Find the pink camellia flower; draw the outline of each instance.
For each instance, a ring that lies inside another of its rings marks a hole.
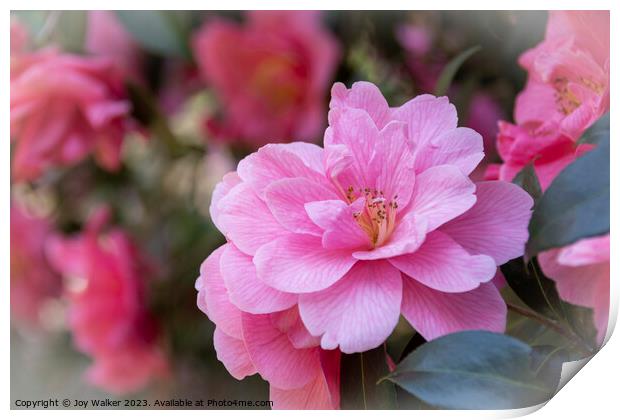
[[[550,11],[545,40],[532,49],[527,51],[520,57],[519,62],[528,72],[528,81],[525,90],[518,96],[515,109],[515,119],[519,125],[529,122],[557,125],[559,133],[576,141],[586,128],[609,110],[609,90],[610,24],[608,11]]]
[[[500,164],[493,164],[488,167],[485,175],[486,179],[496,179],[510,181],[529,163],[534,163],[534,169],[542,189],[546,190],[556,176],[579,156],[593,148],[591,144],[580,144],[552,129],[546,133],[539,128],[530,129],[528,125],[518,126],[500,120],[497,141],[497,149],[504,162]]]
[[[258,315],[297,307],[302,323],[311,335],[319,338],[323,350],[337,349],[347,353],[367,351],[383,343],[393,330],[401,313],[426,340],[463,329],[505,330],[506,306],[492,282],[497,266],[523,253],[532,200],[520,187],[502,181],[474,183],[467,177],[483,157],[482,138],[471,129],[457,126],[456,110],[446,99],[423,94],[397,108],[390,108],[378,89],[371,83],[359,82],[349,90],[339,83],[334,84],[324,148],[309,144],[266,145],[240,162],[237,171],[227,175],[214,191],[210,216],[229,241],[222,249],[221,270],[232,304],[245,312]]]
[[[276,409],[339,409],[339,376],[340,352],[323,350],[319,346],[320,338],[311,336],[301,321],[292,294],[288,298],[292,305],[278,303],[277,298],[261,292],[268,287],[259,283],[250,257],[244,254],[231,244],[227,244],[214,251],[201,266],[201,273],[196,283],[198,294],[197,305],[216,325],[214,336],[214,345],[219,359],[237,380],[258,373],[270,383],[270,397]],[[256,287],[254,292],[240,293],[240,288]]]
[[[11,272],[10,291],[11,315],[18,321],[22,321],[30,325],[39,325],[41,310],[46,301],[59,297],[61,293],[61,278],[51,269],[44,252],[44,245],[52,230],[51,223],[46,219],[31,215],[18,204],[12,204],[10,218],[10,268]]]
[[[528,81],[525,89],[517,98],[515,106],[515,125],[500,121],[497,142],[498,151],[504,163],[498,166],[491,166],[485,178],[509,181],[527,164],[532,163],[544,190],[559,172],[583,153],[591,149],[591,145],[578,145],[577,140],[590,125],[609,110],[609,13],[605,11],[551,11],[544,41],[521,56],[519,62],[528,72]]]
[[[37,179],[48,168],[74,164],[92,153],[101,166],[109,170],[117,169],[120,164],[120,151],[130,106],[126,98],[122,80],[112,63],[107,59],[89,58],[60,53],[54,50],[44,50],[33,53],[20,55],[11,60],[10,114],[11,136],[16,145],[13,163],[13,178],[20,181]]]
[[[86,373],[88,380],[95,385],[113,393],[120,394],[138,391],[155,378],[165,375],[167,368],[166,359],[158,342],[158,327],[146,306],[146,277],[149,271],[137,249],[125,233],[119,229],[113,229],[107,232],[102,231],[107,218],[105,211],[99,211],[90,219],[84,232],[73,238],[54,237],[50,242],[47,250],[53,265],[68,280],[68,322],[77,348],[92,357],[93,363]]]
[[[29,39],[27,30],[24,27],[19,21],[15,20],[11,20],[10,25],[10,50],[11,56],[24,52],[26,49]]]
[[[142,58],[139,46],[133,38],[121,24],[113,11],[98,10],[98,11],[88,11],[87,27],[85,38],[85,50],[89,53],[95,56],[109,58],[121,72],[123,77],[132,79],[138,81],[142,79],[140,70],[142,66]]]
[[[556,282],[556,286],[560,297],[568,302],[578,305],[593,308],[594,312],[594,322],[597,329],[597,341],[602,344],[607,330],[610,306],[610,234],[603,236],[579,240],[574,244],[561,248],[543,252],[539,255],[539,262],[544,273]]]
[[[271,142],[285,142],[293,139],[313,140],[323,127],[324,115],[324,99],[339,56],[339,48],[331,34],[321,26],[318,13],[305,11],[251,11],[245,24],[241,25],[217,19],[206,22],[193,39],[194,54],[204,77],[216,93],[223,107],[223,121],[211,120],[208,125],[215,135],[227,140],[240,139],[254,145],[262,145]]]

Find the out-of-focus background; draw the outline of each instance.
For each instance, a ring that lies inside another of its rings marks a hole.
[[[243,31],[249,26],[250,17],[244,12],[151,12],[15,11],[11,13],[11,66],[25,55],[51,49],[81,57],[102,57],[115,62],[131,105],[131,126],[123,131],[119,166],[112,172],[88,157],[66,164],[56,164],[36,176],[14,177],[11,187],[12,202],[31,217],[45,219],[54,235],[69,239],[83,232],[93,210],[105,206],[109,214],[107,224],[117,227],[129,237],[150,268],[137,272],[144,285],[144,309],[157,327],[156,344],[166,360],[166,371],[141,387],[122,394],[127,397],[268,400],[268,386],[256,375],[241,381],[234,380],[217,359],[212,340],[214,325],[197,307],[194,285],[202,261],[225,240],[208,217],[210,198],[216,183],[245,156],[260,147],[260,131],[255,135],[229,116],[236,99],[220,76],[230,68],[210,69],[226,50],[285,48],[288,44],[272,39],[260,40],[250,30],[243,41],[254,45],[236,44],[224,37],[212,45],[198,41],[208,25],[227,24]],[[321,144],[332,83],[365,80],[375,83],[394,107],[419,94],[437,92],[440,74],[448,62],[470,48],[480,46],[461,66],[446,93],[458,108],[460,125],[469,126],[484,135],[486,158],[474,177],[482,178],[486,164],[497,161],[495,138],[498,120],[511,120],[515,96],[523,88],[525,73],[517,64],[518,56],[543,38],[546,12],[391,11],[347,12],[332,11],[319,14],[312,30],[330,39],[335,48],[331,68],[326,69],[321,86],[312,94],[320,109],[317,130],[288,129],[273,135],[280,141],[305,140]],[[27,305],[14,296],[31,293],[32,284],[19,285],[19,276],[37,261],[29,258],[14,265],[13,235],[32,235],[30,230],[12,226],[12,266],[11,399],[88,398],[116,395],[84,378],[93,354],[77,349],[74,330],[66,321],[74,279],[53,267],[48,268],[61,280],[53,291],[37,299],[25,317],[16,306]],[[297,63],[295,77],[305,77],[322,59],[324,39],[317,36],[315,50]],[[411,328],[403,322],[389,339],[389,350],[399,353]],[[286,99],[274,95],[273,101],[287,100],[285,86],[261,74],[270,84],[266,89],[280,92]],[[232,69],[253,62],[241,53],[227,56]],[[279,71],[277,62],[264,71]],[[26,41],[14,48],[22,36]]]

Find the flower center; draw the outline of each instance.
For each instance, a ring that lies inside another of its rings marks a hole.
[[[399,197],[396,194],[391,200],[387,200],[384,196],[383,191],[373,190],[367,188],[359,190],[359,196],[356,196],[353,187],[349,187],[347,191],[347,199],[351,202],[362,196],[365,198],[364,205],[361,211],[355,212],[353,216],[358,224],[367,235],[375,248],[384,244],[393,232],[396,226],[396,217],[398,206],[396,199]]]
[[[565,115],[572,113],[577,108],[581,105],[582,101],[568,88],[569,82],[568,77],[556,77],[553,82],[553,85],[555,89],[555,100],[559,111]],[[604,86],[601,84],[589,78],[584,77],[580,77],[578,83],[592,92],[597,95],[601,95],[604,91]]]

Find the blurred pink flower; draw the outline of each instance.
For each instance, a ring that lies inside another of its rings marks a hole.
[[[311,336],[301,322],[293,294],[287,298],[293,305],[278,304],[272,296],[260,294],[260,287],[268,288],[257,279],[250,257],[241,253],[233,244],[226,244],[213,252],[201,266],[201,273],[196,283],[198,294],[197,305],[216,325],[214,344],[218,358],[226,367],[233,377],[240,380],[247,376],[257,373],[270,383],[270,398],[274,403],[273,409],[339,409],[339,374],[340,352],[322,350],[319,346],[320,338]],[[231,300],[251,299],[240,307],[258,306],[263,301],[262,311],[251,313],[240,310]],[[255,295],[236,296],[237,291],[244,281],[248,287],[254,286]],[[291,306],[283,311],[278,308],[285,306]],[[229,293],[234,287],[236,295]]]
[[[27,213],[19,204],[11,204],[10,225],[10,267],[11,273],[10,292],[11,314],[14,320],[21,321],[34,326],[39,325],[42,306],[46,301],[60,296],[62,286],[60,277],[51,268],[45,256],[44,245],[52,230],[52,225],[47,219],[36,217]]]
[[[487,167],[486,179],[496,179],[510,181],[528,164],[532,163],[542,189],[546,190],[556,176],[568,165],[574,161],[577,157],[593,148],[590,144],[578,144],[569,138],[560,134],[555,129],[544,133],[541,128],[531,129],[526,125],[520,126],[500,121],[499,126],[500,131],[497,137],[497,145],[499,154],[503,160],[503,164],[494,164]]]
[[[556,286],[560,297],[568,302],[578,305],[593,308],[594,312],[594,321],[598,332],[597,337],[598,342],[602,343],[607,329],[610,306],[610,235],[606,235],[598,237],[583,239],[565,247],[543,252],[539,255],[539,261],[544,274],[556,281]]]
[[[19,21],[15,20],[11,20],[10,25],[10,49],[11,57],[17,54],[24,52],[26,49],[29,39],[28,33],[26,29]]]
[[[481,136],[469,128],[457,127],[456,109],[446,99],[420,95],[398,108],[390,108],[375,85],[359,81],[350,90],[338,82],[333,88],[324,149],[311,144],[267,145],[240,162],[236,173],[229,173],[215,189],[210,209],[213,221],[228,239],[228,246],[234,250],[221,266],[232,303],[244,311],[257,314],[288,309],[298,304],[302,322],[313,336],[320,336],[322,349],[337,349],[347,353],[366,351],[382,344],[395,327],[401,312],[426,340],[464,329],[505,330],[506,305],[491,282],[499,265],[523,253],[532,201],[528,194],[515,185],[502,182],[474,183],[467,177],[483,157]]]
[[[12,169],[14,179],[20,181],[36,179],[51,167],[71,165],[85,158],[91,152],[102,167],[115,171],[120,165],[120,152],[130,107],[125,95],[122,79],[109,60],[58,53],[54,50],[43,50],[33,53],[20,55],[11,60],[10,112],[11,138],[16,143]]]
[[[586,12],[582,11],[550,11],[545,40],[534,48],[525,52],[520,58],[520,63],[528,72],[528,80],[525,90],[518,95],[515,106],[515,125],[503,121],[499,123],[500,131],[497,138],[498,151],[504,163],[488,169],[486,178],[510,181],[526,164],[533,163],[542,187],[546,189],[556,175],[582,153],[592,149],[591,145],[578,145],[577,140],[590,125],[609,110],[609,13],[605,11]]]
[[[217,19],[207,22],[195,35],[193,41],[194,54],[204,78],[215,91],[223,107],[223,120],[210,120],[208,126],[215,135],[228,141],[239,139],[253,145],[261,145],[271,142],[287,142],[293,140],[313,140],[324,127],[324,107],[325,96],[339,57],[339,48],[334,38],[321,24],[318,12],[296,11],[250,11],[246,22],[242,25]]]
[[[71,238],[56,237],[50,240],[47,251],[53,266],[66,277],[69,283],[68,300],[68,320],[75,344],[78,349],[92,357],[93,363],[86,374],[89,381],[95,385],[113,393],[120,394],[137,391],[147,385],[150,380],[164,375],[167,370],[167,362],[159,343],[158,328],[147,307],[146,280],[150,272],[138,250],[124,232],[117,228],[102,233],[108,215],[103,211],[98,211],[89,221],[83,233]]]
[[[428,93],[433,92],[439,76],[447,62],[445,55],[439,48],[433,48],[435,41],[435,36],[430,28],[419,24],[407,24],[397,27],[395,36],[407,54],[406,59],[407,65],[413,77],[415,87],[417,92]]]
[[[610,24],[608,11],[550,11],[545,40],[519,57],[519,62],[528,72],[528,81],[525,90],[518,96],[515,108],[515,120],[520,125],[529,122],[537,122],[543,125],[552,124],[558,127],[559,133],[576,141],[586,128],[609,110],[609,90]]]
[[[140,71],[142,66],[142,58],[139,46],[125,29],[116,16],[114,11],[108,11],[101,10],[88,12],[87,28],[85,36],[85,51],[95,56],[109,58],[121,72],[124,78],[128,78],[137,81],[141,80],[142,76]]]

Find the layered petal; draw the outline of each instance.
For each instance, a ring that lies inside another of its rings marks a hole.
[[[293,389],[302,387],[315,379],[321,368],[318,348],[304,349],[298,349],[294,348],[287,335],[273,325],[270,315],[256,315],[243,313],[243,336],[250,358],[258,373],[274,387],[282,389]]]
[[[464,214],[442,226],[441,231],[447,234],[471,254],[481,254],[491,256],[498,266],[523,254],[528,235],[528,227],[533,201],[530,195],[516,185],[500,181],[488,181],[476,184],[476,204]]]
[[[258,277],[268,285],[278,290],[293,293],[307,293],[325,289],[340,279],[353,265],[355,261],[350,252],[343,250],[326,250],[321,245],[321,239],[316,236],[289,234],[262,246],[256,253],[253,260],[257,270]]]
[[[320,292],[301,295],[299,302],[300,314],[304,323],[313,335],[322,335],[321,346],[325,349],[334,349],[339,346],[341,351],[347,353],[362,352],[376,347],[386,340],[398,322],[402,292],[402,282],[400,272],[384,260],[371,262],[359,262],[339,281],[331,287]]]
[[[242,251],[247,254],[252,255],[264,244],[281,236],[286,230],[275,218],[264,201],[260,199],[250,184],[243,182],[234,187],[226,196],[219,201],[219,207],[218,222],[226,235]]]
[[[242,253],[232,244],[227,244],[220,258],[220,271],[228,292],[228,296],[231,302],[242,311],[257,314],[271,313],[289,308],[295,305],[298,297],[292,294],[276,290],[266,285],[256,274],[256,268],[252,262],[252,257]]]
[[[430,168],[418,175],[411,201],[411,211],[428,222],[428,231],[432,231],[443,224],[461,215],[473,206],[477,198],[475,185],[457,168],[449,165],[443,165]]]
[[[496,271],[495,261],[491,257],[484,255],[471,255],[462,247],[447,235],[438,230],[429,234],[421,247],[413,253],[392,258],[389,260],[393,265],[404,273],[430,288],[438,291],[454,293],[469,291],[492,279]]]
[[[239,380],[256,373],[256,369],[253,365],[245,346],[243,340],[232,337],[223,332],[220,328],[216,328],[214,334],[213,340],[218,360],[222,362],[231,375],[235,378]]]
[[[403,279],[403,291],[402,312],[404,316],[419,333],[428,341],[447,334],[464,330],[486,330],[496,332],[503,332],[505,328],[507,311],[506,305],[496,287],[490,283],[481,284],[477,289],[461,293],[445,293],[427,287],[404,274]]]
[[[228,245],[223,245],[214,251],[202,264],[200,270],[200,277],[196,284],[198,291],[198,305],[223,332],[232,337],[239,339],[242,337],[241,326],[241,311],[231,303],[221,272],[220,267],[221,256]]]

